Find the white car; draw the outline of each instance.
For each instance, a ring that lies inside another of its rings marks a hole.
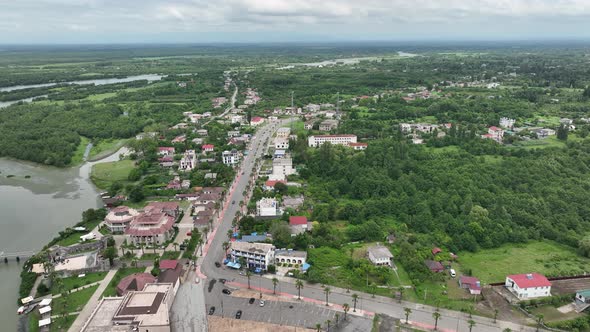
[[[264,300],[260,300],[259,306],[262,307],[264,307],[265,303],[265,301]]]

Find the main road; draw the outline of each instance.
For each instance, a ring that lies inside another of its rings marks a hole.
[[[259,129],[251,141],[249,148],[250,152],[243,162],[240,170],[228,192],[223,214],[216,230],[208,240],[203,253],[204,257],[198,261],[197,274],[208,279],[227,279],[230,287],[245,287],[247,283],[247,278],[236,271],[215,266],[215,262],[222,263],[225,255],[223,248],[223,242],[227,241],[227,234],[231,227],[233,219],[240,208],[238,202],[244,200],[243,194],[252,176],[252,170],[256,162],[266,151],[266,143],[279,126],[288,124],[292,119],[267,124]],[[469,331],[469,320],[473,320],[475,324],[475,330],[479,332],[493,332],[504,331],[507,327],[513,331],[535,331],[535,328],[521,325],[512,322],[502,321],[495,322],[489,318],[477,316],[470,318],[467,314],[463,313],[405,301],[401,303],[394,299],[381,296],[373,296],[366,293],[356,292],[359,296],[356,313],[350,313],[369,317],[380,313],[404,320],[405,316],[404,308],[411,308],[410,320],[414,326],[428,329],[434,327],[433,312],[438,311],[441,315],[438,324],[440,331]],[[321,305],[325,302],[325,293],[320,285],[306,283],[300,293],[303,300]],[[353,303],[351,293],[344,289],[332,287],[329,296],[330,308],[341,311],[342,304],[347,303],[352,307]],[[281,278],[278,288],[280,295],[294,297],[299,293],[295,286],[295,280],[291,278]],[[253,288],[272,292],[273,286],[271,278],[255,277],[252,282]]]

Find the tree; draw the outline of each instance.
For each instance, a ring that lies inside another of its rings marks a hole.
[[[558,129],[557,132],[557,138],[560,140],[562,140],[566,141],[568,139],[568,135],[569,129],[567,126],[562,124]]]
[[[350,307],[348,303],[344,303],[343,306],[344,315],[344,319],[345,321],[347,317],[347,313],[350,309]]]
[[[506,328],[502,331],[505,332],[511,332],[513,331],[509,328]]]
[[[273,279],[272,277],[273,289],[273,294],[277,295],[276,294],[276,287],[279,282],[279,281],[275,276]]]
[[[145,197],[143,191],[143,189],[141,185],[136,185],[138,186],[133,186],[129,193],[129,200],[136,203],[142,201]]]
[[[325,286],[324,291],[326,298],[326,304],[324,305],[328,306],[329,305],[328,300],[329,295],[331,291],[332,290],[328,287],[326,287]]]
[[[109,260],[109,264],[112,266],[114,263],[114,258],[117,257],[117,250],[114,248],[116,247],[107,247],[103,252],[103,257],[107,258]]]
[[[578,247],[581,254],[586,257],[590,257],[590,235],[585,235],[578,243]]]
[[[410,308],[405,307],[404,309],[405,313],[405,323],[408,324],[409,315],[413,312],[412,311]]]
[[[494,323],[498,322],[497,321],[498,313],[499,313],[498,309],[495,309],[494,312]]]
[[[399,295],[399,303],[403,302],[402,301],[403,295],[405,288],[402,286],[401,285],[398,289]]]
[[[437,330],[438,324],[439,319],[441,319],[441,314],[437,311],[436,310],[433,314],[433,318],[435,319],[435,325],[434,330]]]
[[[252,272],[249,270],[247,270],[246,273],[246,275],[248,283],[248,289],[251,289],[250,283],[251,275],[252,277]]]
[[[303,280],[297,279],[295,283],[295,285],[298,291],[298,300],[301,300],[300,294],[301,292],[301,290],[304,286]]]
[[[356,308],[358,299],[359,298],[358,294],[354,293],[352,294],[353,304],[353,312],[356,312]]]
[[[177,242],[173,242],[174,251],[178,251],[177,250],[178,243]]]
[[[335,316],[335,326],[338,326],[340,316],[339,313],[336,313]]]
[[[473,327],[477,324],[476,323],[474,320],[470,319],[469,321],[468,319],[469,332],[472,332]]]
[[[536,330],[538,332],[543,324],[544,316],[545,315],[540,314],[536,316],[537,325]]]
[[[229,242],[225,241],[224,241],[222,245],[222,247],[225,253],[226,251],[227,253],[227,249],[228,250],[230,246]]]
[[[318,322],[315,326],[317,332],[320,332],[321,330],[321,324],[319,323]]]
[[[330,328],[331,320],[327,320],[326,323],[327,327],[327,331],[329,332]]]

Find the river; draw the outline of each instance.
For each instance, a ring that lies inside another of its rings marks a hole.
[[[90,171],[93,164],[118,160],[119,154],[126,151],[124,147],[116,153],[102,160],[90,163],[86,163],[79,167],[61,169],[15,160],[0,158],[0,228],[0,251],[6,252],[39,250],[61,230],[80,221],[82,211],[89,208],[96,208],[101,206],[97,190],[90,181]],[[0,320],[3,324],[1,331],[16,331],[17,325],[16,305],[20,280],[19,275],[22,266],[14,261],[8,263],[0,262]],[[15,177],[8,178],[8,174]],[[26,179],[27,174],[32,177]]]

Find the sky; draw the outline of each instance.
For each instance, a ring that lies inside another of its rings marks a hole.
[[[583,39],[590,38],[590,0],[0,0],[0,44],[37,44],[170,43],[251,42],[391,41],[434,40],[504,40]]]

